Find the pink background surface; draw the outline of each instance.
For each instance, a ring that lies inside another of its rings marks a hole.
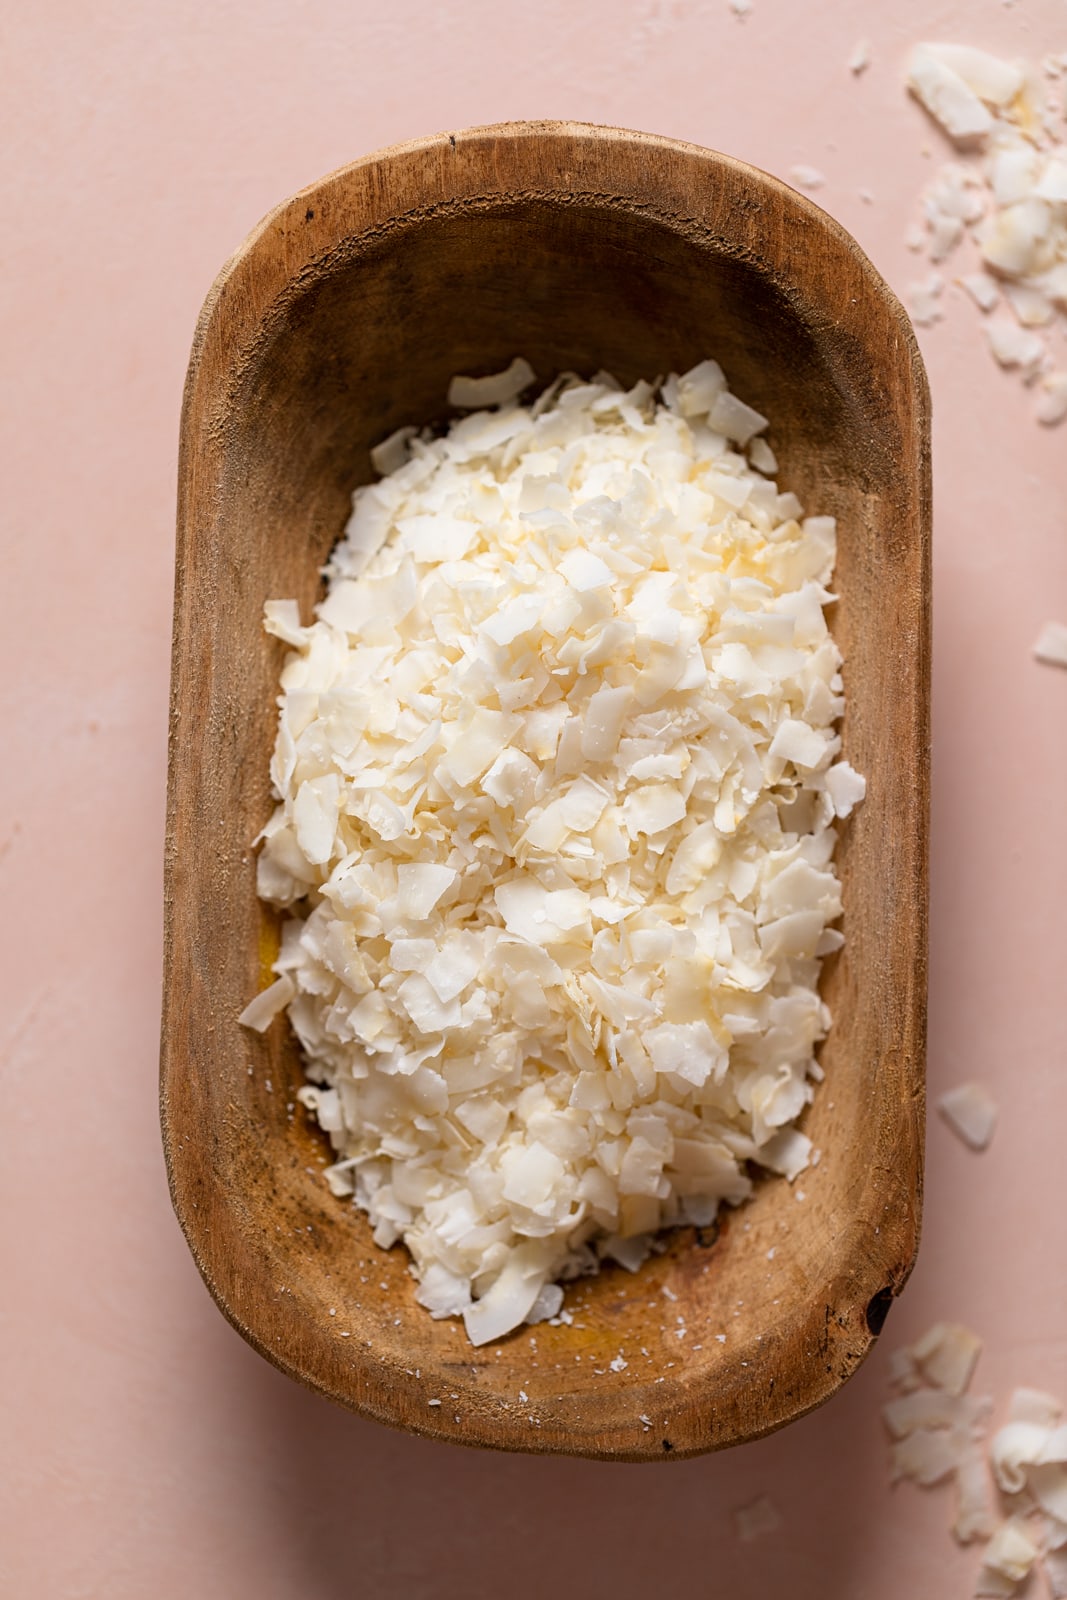
[[[732,1600],[946,1600],[969,1594],[976,1557],[950,1541],[948,1491],[889,1490],[879,1412],[888,1350],[942,1316],[969,1322],[986,1341],[977,1384],[1001,1397],[1019,1381],[1067,1393],[1064,979],[1067,674],[1033,663],[1028,648],[1045,618],[1067,619],[1067,429],[1039,430],[1021,388],[995,368],[978,338],[978,314],[952,290],[949,321],[922,336],[936,404],[935,739],[930,1096],[973,1076],[995,1089],[1003,1114],[991,1151],[976,1157],[931,1118],[925,1234],[918,1267],[874,1357],[835,1402],[773,1438],[722,1456],[657,1469],[484,1455],[392,1434],[304,1393],[248,1350],[209,1302],[170,1211],[159,1144],[155,1085],[161,953],[160,900],[176,451],[181,385],[196,313],[219,265],[268,207],[326,171],[392,140],[499,119],[548,116],[612,122],[711,144],[782,174],[801,161],[828,174],[818,199],[852,230],[898,291],[925,272],[902,242],[921,185],[944,147],[899,86],[908,43],[927,35],[1033,56],[1067,47],[1064,0],[963,3],[759,0],[743,22],[720,0],[470,0],[459,8],[424,0],[69,2],[7,8],[3,121],[4,438],[2,695],[0,1115],[4,1380],[2,1586],[3,1596],[310,1600],[373,1597],[722,1595]],[[735,1538],[733,1511],[762,1493],[780,1510],[782,1530],[746,1546]],[[861,35],[872,40],[872,68],[854,80],[845,62]]]

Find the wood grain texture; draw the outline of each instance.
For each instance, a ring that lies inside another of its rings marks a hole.
[[[467,1444],[625,1460],[675,1459],[764,1435],[827,1399],[863,1360],[915,1258],[921,1211],[926,970],[930,509],[929,396],[906,314],[851,238],[812,204],[768,176],[719,154],[642,134],[575,124],[530,123],[471,130],[396,147],[337,172],[273,211],[227,264],[208,297],[195,337],[182,419],[166,869],[161,1113],[173,1202],[200,1271],[228,1320],[270,1361],[320,1392],[383,1422]],[[625,382],[717,357],[737,394],[767,413],[785,487],[840,522],[834,632],[846,656],[845,756],[868,777],[868,800],[841,830],[845,947],[823,976],[835,1025],[820,1055],[826,1078],[803,1125],[824,1156],[795,1188],[771,1179],[715,1230],[683,1230],[635,1276],[613,1267],[567,1292],[574,1325],[526,1330],[481,1351],[416,1305],[404,1250],[378,1251],[361,1216],[330,1195],[320,1176],[325,1142],[292,1104],[302,1068],[284,1021],[259,1038],[238,1027],[237,1014],[260,986],[277,931],[256,897],[252,840],[271,811],[268,771],[282,646],[261,631],[263,600],[295,595],[306,617],[320,589],[319,570],[346,517],[352,488],[372,478],[368,449],[401,423],[441,421],[450,376],[498,369],[521,352],[542,376],[607,367]]]

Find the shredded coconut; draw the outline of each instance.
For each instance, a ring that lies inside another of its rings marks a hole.
[[[244,1014],[255,1028],[286,1007],[312,1081],[298,1093],[338,1151],[327,1181],[369,1214],[379,1246],[408,1245],[421,1303],[436,1317],[461,1316],[475,1345],[561,1313],[559,1279],[594,1270],[605,1255],[636,1271],[660,1227],[708,1222],[750,1194],[749,1161],[793,1179],[809,1165],[811,1142],[795,1128],[819,1076],[812,1052],[830,1023],[817,989],[821,954],[841,945],[833,824],[863,798],[864,779],[840,759],[841,658],[825,622],[836,527],[778,491],[763,415],[735,397],[712,360],[655,388],[561,378],[530,406],[515,403],[531,372],[520,359],[495,378],[453,380],[455,406],[497,405],[462,417],[438,438],[401,430],[387,442],[388,475],[355,493],[351,520],[327,567],[328,593],[304,627],[291,601],[269,601],[265,625],[288,644],[271,772],[278,804],[261,837],[259,894],[288,912],[273,984]]]

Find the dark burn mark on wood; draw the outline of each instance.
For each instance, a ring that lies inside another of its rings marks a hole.
[[[866,1308],[866,1323],[869,1331],[873,1337],[879,1337],[894,1298],[892,1287],[888,1285],[877,1292],[870,1300]]]

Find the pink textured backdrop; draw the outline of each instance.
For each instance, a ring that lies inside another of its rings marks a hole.
[[[785,175],[800,161],[828,174],[818,199],[852,230],[898,291],[921,272],[902,241],[918,190],[943,146],[899,86],[908,43],[926,35],[1035,56],[1067,46],[1064,0],[938,4],[909,0],[758,0],[742,22],[723,0],[468,0],[455,8],[430,0],[155,0],[6,7],[3,105],[3,532],[0,798],[2,1369],[0,1587],[11,1599],[338,1600],[357,1593],[383,1600],[714,1595],[736,1600],[948,1600],[969,1594],[974,1559],[947,1536],[947,1491],[888,1490],[880,1418],[887,1349],[944,1315],[969,1322],[986,1340],[978,1386],[1045,1385],[1067,1398],[1067,1228],[1063,1152],[1067,1080],[1062,1010],[1067,892],[1067,674],[1033,663],[1028,646],[1047,616],[1067,620],[1067,430],[1038,430],[1021,389],[995,369],[977,337],[977,313],[953,292],[949,322],[922,336],[935,398],[935,750],[930,1093],[977,1075],[999,1095],[1003,1117],[990,1152],[975,1157],[931,1118],[925,1237],[916,1273],[869,1365],[829,1407],[771,1439],[722,1456],[655,1469],[486,1456],[399,1436],[337,1411],[277,1375],[226,1326],[204,1292],[169,1209],[158,1138],[155,1083],[160,967],[160,883],[177,426],[185,362],[198,307],[220,263],[268,207],[325,171],[388,142],[447,128],[519,117],[570,117],[628,125],[713,145]],[[782,1530],[748,1546],[735,1539],[733,1509],[765,1492],[782,1514]],[[857,39],[871,39],[873,64],[859,80],[845,66]]]

